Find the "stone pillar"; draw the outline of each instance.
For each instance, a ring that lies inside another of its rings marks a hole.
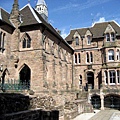
[[[109,70],[107,70],[108,76],[108,85],[110,85],[110,79]]]
[[[99,93],[102,95],[100,95],[101,101],[101,110],[104,110],[104,97],[103,93]]]

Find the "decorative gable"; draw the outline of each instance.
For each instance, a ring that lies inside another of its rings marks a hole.
[[[92,36],[92,34],[90,30],[87,30],[85,35],[88,36]]]
[[[111,25],[109,23],[104,33],[106,34],[107,33],[115,33],[115,31]]]
[[[74,34],[74,38],[79,37],[80,39],[80,35],[77,30]]]

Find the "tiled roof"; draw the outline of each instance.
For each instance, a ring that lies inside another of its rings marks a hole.
[[[30,5],[31,4],[27,4],[25,7],[20,10],[21,20],[22,24],[21,22],[21,26],[25,26],[30,25],[41,23],[41,21],[38,17],[33,9]]]
[[[58,33],[52,26],[53,25],[51,25],[43,19],[43,18],[35,9],[30,6],[30,4],[28,4],[20,10],[21,18],[22,23],[21,24],[20,28],[23,27],[27,27],[28,26],[37,24],[38,26],[38,24],[43,25],[45,26],[43,27],[45,27],[54,35],[59,39],[61,40],[59,41],[61,41],[73,51],[73,50],[70,46]]]
[[[111,21],[109,22],[95,23],[92,27],[88,28],[83,28],[71,30],[70,33],[66,38],[67,41],[72,41],[73,40],[73,36],[77,30],[78,32],[81,36],[84,36],[87,30],[90,30],[91,34],[92,32],[93,38],[99,38],[104,37],[104,33],[106,29],[106,28],[108,25],[109,23],[111,25],[116,32],[117,35],[120,35],[120,27],[115,21]]]
[[[11,26],[13,27],[13,26],[9,19],[10,15],[9,13],[4,10],[5,9],[0,8],[0,20],[5,23],[6,23]]]

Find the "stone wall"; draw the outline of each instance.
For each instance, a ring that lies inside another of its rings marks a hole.
[[[40,109],[35,109],[37,110],[31,110],[19,112],[17,113],[7,114],[0,116],[0,120],[59,120],[59,111],[44,111]]]

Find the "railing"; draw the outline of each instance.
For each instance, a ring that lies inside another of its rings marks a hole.
[[[30,88],[30,83],[25,81],[23,82],[22,82],[19,80],[8,80],[6,81],[5,82],[5,83],[0,82],[0,89],[5,91],[8,90],[13,90],[17,91],[18,90],[29,90]]]

